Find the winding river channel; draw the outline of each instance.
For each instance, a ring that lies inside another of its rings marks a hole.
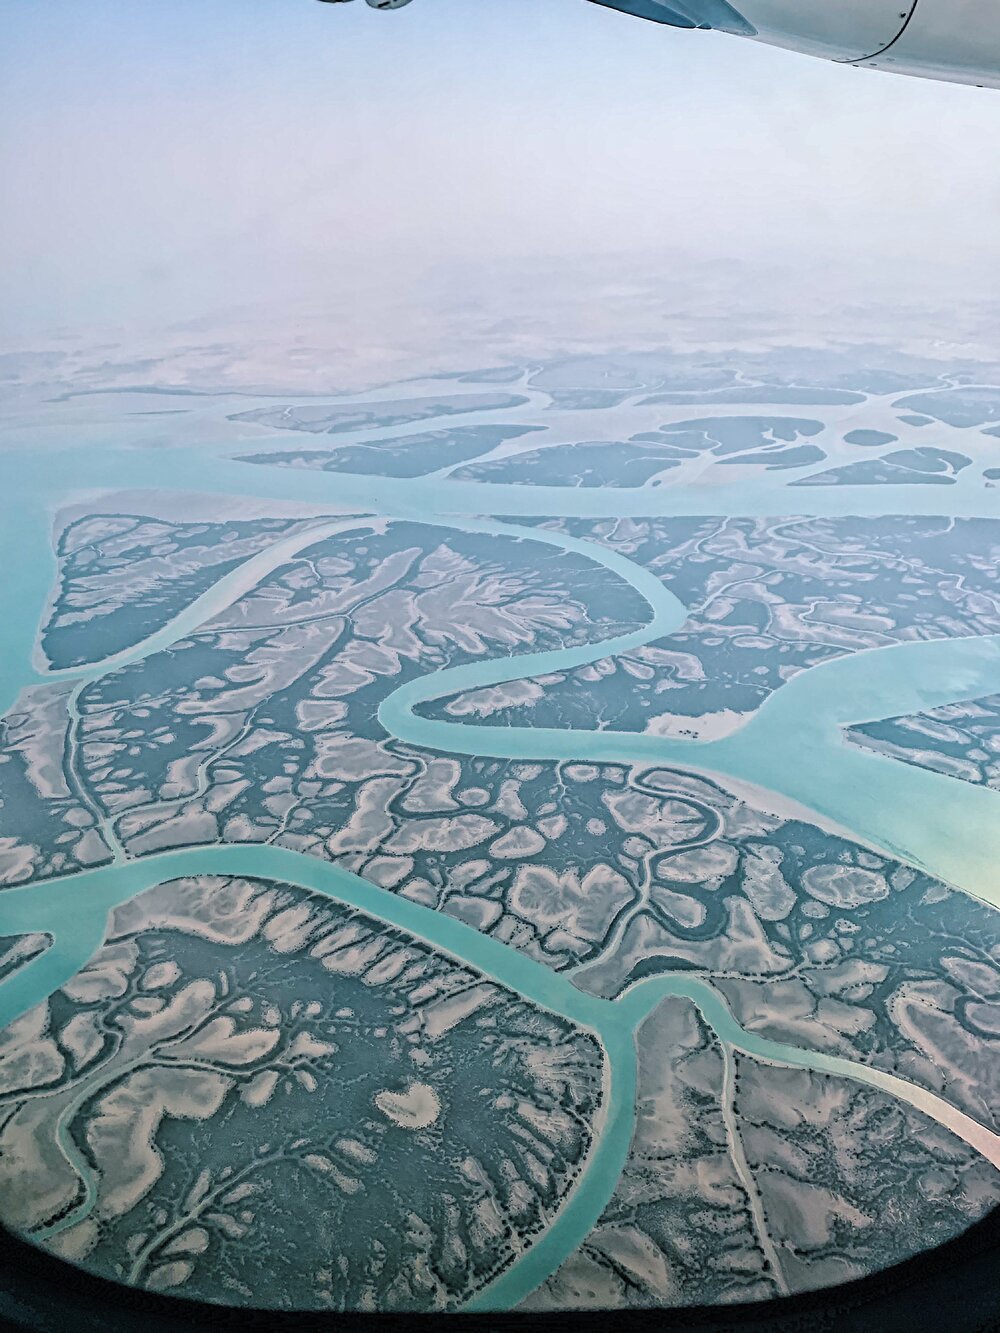
[[[848,655],[801,673],[775,692],[746,724],[724,738],[698,742],[616,731],[484,726],[420,717],[419,705],[462,691],[581,666],[667,636],[681,627],[688,611],[654,574],[604,546],[550,530],[519,526],[509,518],[672,515],[879,516],[889,505],[885,487],[833,486],[790,492],[778,472],[738,486],[682,486],[633,491],[481,484],[437,478],[396,479],[248,466],[231,457],[247,447],[226,415],[246,406],[246,399],[195,400],[171,449],[147,447],[160,423],[139,423],[109,400],[53,408],[52,421],[6,423],[8,476],[2,533],[0,707],[9,708],[22,688],[47,682],[83,683],[170,646],[221,612],[298,552],[334,533],[396,518],[541,543],[584,556],[634,588],[650,608],[643,628],[596,643],[442,669],[411,681],[383,700],[378,719],[399,740],[433,750],[498,758],[682,765],[767,800],[914,866],[987,903],[1000,908],[1000,794],[845,744],[843,726],[1000,692],[1000,636],[920,640]],[[328,863],[274,845],[209,845],[128,860],[120,850],[113,865],[8,889],[0,895],[0,934],[47,933],[51,946],[0,982],[0,1026],[50,996],[83,966],[103,942],[109,910],[168,878],[212,873],[263,877],[288,882],[401,928],[524,997],[595,1033],[605,1050],[607,1090],[602,1121],[583,1173],[545,1234],[467,1308],[512,1308],[549,1276],[584,1239],[606,1207],[625,1161],[635,1124],[635,1032],[659,1001],[671,995],[692,1001],[725,1047],[775,1064],[819,1070],[861,1081],[909,1103],[951,1130],[1000,1168],[1000,1138],[932,1092],[867,1066],[760,1037],[742,1028],[716,988],[687,973],[641,981],[612,1002],[583,992],[573,981],[459,921],[403,898]],[[51,514],[61,506],[110,489],[223,495],[309,504],[316,521],[247,560],[138,645],[80,670],[50,671],[38,654],[37,636],[55,581]],[[997,491],[960,483],[950,487],[892,486],[893,513],[997,518]],[[78,1222],[93,1202],[94,1183],[70,1139],[62,1147],[84,1181],[84,1199],[57,1227]],[[301,447],[301,440],[255,432],[252,443],[259,449]],[[489,419],[525,421],[538,403]],[[349,444],[378,434],[362,431],[337,438]],[[421,421],[421,431],[446,423]]]

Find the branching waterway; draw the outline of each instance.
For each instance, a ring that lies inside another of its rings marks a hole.
[[[479,725],[420,716],[421,706],[463,691],[576,668],[659,640],[681,628],[688,611],[654,574],[605,546],[560,532],[470,515],[559,516],[722,514],[872,514],[886,507],[879,488],[830,487],[792,495],[770,475],[739,488],[674,486],[636,492],[377,478],[249,467],[224,456],[233,443],[221,418],[225,402],[198,413],[211,447],[157,453],[107,444],[86,453],[49,447],[22,456],[2,538],[5,579],[0,594],[6,641],[0,683],[4,708],[28,685],[87,682],[169,647],[222,612],[293,557],[329,536],[397,518],[489,536],[541,543],[591,561],[634,590],[650,609],[642,628],[597,642],[446,668],[409,681],[383,700],[378,717],[391,736],[429,750],[516,760],[611,762],[641,767],[672,765],[710,774],[736,791],[753,787],[758,805],[805,811],[805,817],[910,864],[987,903],[1000,907],[1000,794],[844,744],[843,726],[1000,692],[1000,636],[914,641],[847,655],[801,673],[778,689],[741,728],[717,740],[685,742],[644,733]],[[0,934],[47,934],[50,947],[0,981],[0,1024],[6,1025],[63,986],[100,948],[113,907],[168,879],[212,873],[280,880],[354,908],[433,946],[524,998],[596,1034],[606,1057],[603,1115],[586,1166],[548,1229],[468,1308],[495,1309],[514,1306],[558,1268],[594,1227],[614,1190],[628,1153],[635,1121],[636,1029],[668,997],[691,1001],[723,1046],[730,1081],[735,1050],[776,1065],[826,1072],[876,1087],[939,1122],[1000,1168],[1000,1137],[932,1092],[870,1066],[760,1037],[742,1027],[710,980],[686,972],[639,981],[614,1000],[597,998],[539,962],[453,918],[385,890],[334,865],[275,845],[207,845],[129,860],[113,840],[114,864],[5,890],[0,897]],[[327,505],[351,516],[318,519],[249,558],[136,646],[79,669],[53,671],[37,665],[36,634],[54,578],[48,506],[65,502],[84,484],[263,497]],[[996,507],[983,492],[957,486],[928,498],[925,487],[895,486],[891,502],[899,513],[994,514]],[[72,1209],[36,1235],[41,1240],[80,1221],[95,1203],[89,1162],[74,1143],[72,1107],[59,1120],[60,1146],[81,1180],[81,1196]]]

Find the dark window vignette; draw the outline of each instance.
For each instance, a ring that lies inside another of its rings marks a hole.
[[[460,1332],[571,1329],[576,1333],[705,1333],[1000,1333],[1000,1208],[996,1209],[958,1238],[872,1276],[825,1290],[755,1304],[678,1310],[563,1312],[551,1315],[487,1314],[373,1315],[240,1309],[137,1290],[87,1273],[0,1229],[0,1328],[36,1333],[58,1330],[73,1333],[171,1333],[175,1330],[220,1328],[335,1331],[343,1333],[449,1327]]]

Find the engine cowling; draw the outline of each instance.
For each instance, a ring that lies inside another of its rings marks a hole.
[[[1000,0],[592,0],[598,4],[641,18],[677,27],[714,29],[843,63],[978,86],[1000,87]],[[366,0],[373,9],[397,9],[411,0]],[[327,3],[341,3],[345,0],[323,0]]]
[[[717,29],[843,63],[961,83],[1000,88],[1000,0],[594,0],[600,4],[639,17],[679,27]]]

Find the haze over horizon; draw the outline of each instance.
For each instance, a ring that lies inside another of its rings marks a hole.
[[[854,298],[880,283],[915,297],[934,289],[962,301],[976,297],[1000,259],[998,179],[981,168],[1000,132],[1000,99],[992,92],[848,69],[719,34],[665,30],[577,0],[514,0],[470,6],[459,0],[426,0],[389,15],[359,4],[330,7],[303,0],[273,0],[250,11],[231,0],[185,0],[155,8],[129,0],[55,1],[9,12],[0,66],[5,112],[0,155],[8,195],[0,235],[7,260],[1,286],[4,340],[15,345],[54,328],[118,325],[148,327],[207,317],[242,305],[339,302],[360,284],[396,301],[417,281],[422,293],[452,268],[481,275],[568,256],[614,265],[614,256],[657,255],[655,268],[740,265],[745,298],[770,290],[776,266],[787,270],[790,290]]]

